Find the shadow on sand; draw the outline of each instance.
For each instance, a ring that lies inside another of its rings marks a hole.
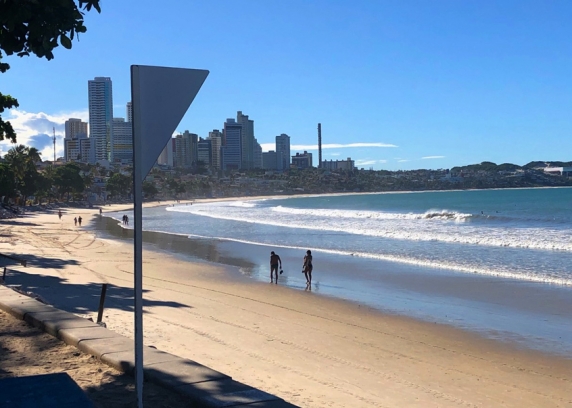
[[[14,258],[20,259],[26,261],[27,266],[33,267],[44,268],[61,269],[69,265],[79,265],[79,262],[74,260],[57,258],[52,258],[34,255],[30,254],[20,255],[15,256],[9,253],[0,254],[0,267],[19,265],[20,263],[16,260]]]
[[[21,289],[35,294],[46,300],[50,305],[68,312],[81,314],[97,313],[101,294],[102,284],[90,283],[81,285],[73,284],[62,278],[37,274],[29,274],[12,269],[8,269],[5,284],[21,286]],[[134,311],[134,289],[121,287],[108,284],[105,300],[105,310],[114,309],[126,311]],[[175,308],[190,308],[192,307],[178,302],[146,299],[144,295],[143,303],[143,307],[161,306]],[[143,290],[145,295],[149,290]]]

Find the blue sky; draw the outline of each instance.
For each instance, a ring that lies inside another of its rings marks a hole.
[[[324,149],[324,159],[354,159],[359,167],[390,170],[427,168],[438,169],[487,161],[523,164],[533,160],[572,160],[572,1],[450,1],[314,0],[186,1],[164,0],[160,2],[125,0],[102,3],[102,14],[91,12],[86,15],[87,30],[69,51],[59,46],[52,61],[33,58],[4,57],[12,69],[0,77],[0,91],[17,97],[21,106],[3,117],[11,118],[20,135],[18,141],[41,148],[45,160],[54,156],[49,137],[55,125],[58,139],[58,156],[63,156],[63,122],[70,117],[87,118],[87,81],[101,75],[113,78],[115,116],[123,118],[130,95],[129,66],[136,64],[208,69],[211,73],[177,130],[188,130],[205,137],[239,109],[255,120],[255,135],[266,151],[281,132],[291,136],[292,152],[316,148],[318,122],[322,123],[323,144],[335,146]],[[11,144],[1,142],[0,154],[6,153]]]

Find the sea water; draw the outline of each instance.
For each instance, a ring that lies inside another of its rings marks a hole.
[[[185,204],[145,209],[143,215],[143,229],[187,237],[190,246],[199,241],[219,242],[219,248],[240,253],[249,261],[238,265],[250,278],[268,280],[267,248],[299,254],[299,270],[304,252],[309,249],[314,253],[316,292],[340,297],[372,306],[429,320],[458,324],[465,327],[520,337],[533,336],[549,348],[572,349],[572,336],[566,311],[572,292],[572,188],[542,188],[428,192],[327,195]],[[303,287],[303,274],[285,275],[283,282],[293,287]],[[264,248],[263,256],[256,248]],[[538,320],[545,322],[539,329]]]

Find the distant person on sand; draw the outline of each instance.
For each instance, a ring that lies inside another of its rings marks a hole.
[[[276,279],[276,284],[278,280],[278,272],[279,268],[282,269],[281,260],[281,258],[273,251],[271,251],[270,262],[270,266],[271,270],[270,274],[271,280],[271,284],[273,280],[273,274],[275,271]]]
[[[102,208],[99,208],[99,214],[102,215]]]
[[[76,216],[75,218],[74,216],[74,225],[77,226],[77,221],[78,221]]]
[[[58,212],[58,216],[61,221],[62,216],[62,212],[60,209]]]
[[[81,228],[82,221],[82,217],[80,215],[78,218],[78,223]]]
[[[313,268],[311,251],[307,250],[305,257],[304,255],[303,267],[303,271],[302,271],[305,275],[307,282],[308,285],[311,285],[312,276],[312,272]]]

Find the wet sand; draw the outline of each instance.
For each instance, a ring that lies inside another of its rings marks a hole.
[[[520,347],[538,350],[566,357],[572,355],[572,317],[568,312],[572,307],[572,287],[488,276],[400,263],[351,257],[314,250],[315,269],[311,288],[306,287],[305,277],[301,272],[303,250],[212,239],[208,239],[148,231],[144,231],[143,240],[149,249],[163,251],[196,262],[210,262],[227,267],[231,278],[239,271],[241,275],[260,282],[269,282],[268,258],[270,251],[277,251],[282,259],[285,273],[280,276],[280,285],[296,290],[311,290],[315,294],[348,300],[388,313],[413,317],[429,322],[435,322],[473,331],[480,335],[510,343]],[[132,230],[120,227],[117,220],[106,217],[97,217],[92,224],[98,235],[128,242],[134,237]]]
[[[224,266],[147,249],[144,254],[144,329],[145,343],[227,373],[237,380],[278,395],[288,401],[304,407],[393,407],[397,406],[448,407],[466,406],[553,407],[572,404],[572,360],[491,340],[448,326],[380,312],[371,307],[269,283],[256,282]],[[55,306],[82,316],[95,316],[102,282],[109,284],[104,319],[110,329],[130,337],[133,331],[133,277],[132,244],[124,241],[98,238],[88,228],[75,228],[72,220],[76,213],[81,213],[86,224],[97,211],[71,209],[60,222],[56,214],[38,214],[1,223],[0,252],[25,257],[29,262],[27,267],[11,266],[7,280],[39,295]]]

